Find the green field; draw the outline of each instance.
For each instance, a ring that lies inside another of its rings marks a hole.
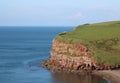
[[[92,24],[87,24],[81,25],[77,27],[71,31],[69,32],[65,32],[61,33],[55,37],[55,39],[61,42],[74,44],[75,43],[80,43],[88,47],[92,52],[92,56],[94,56],[94,57],[98,63],[105,63],[116,64],[120,64],[120,21],[116,21],[112,22],[107,22]]]

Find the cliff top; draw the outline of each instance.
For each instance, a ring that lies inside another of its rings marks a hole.
[[[92,24],[87,24],[81,25],[77,27],[73,30],[69,32],[65,33],[64,31],[64,33],[60,33],[56,38],[57,40],[66,42],[71,43],[73,43],[85,41],[90,41],[103,40],[115,38],[120,38],[120,21],[115,21],[113,22],[107,22]]]

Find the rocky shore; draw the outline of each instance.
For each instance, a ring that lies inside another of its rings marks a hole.
[[[73,57],[73,58],[65,56],[66,55],[62,56],[63,55],[59,56],[61,55],[57,56],[54,56],[54,59],[53,56],[48,60],[44,61],[42,64],[42,66],[54,72],[62,72],[60,71],[65,72],[80,73],[85,71],[86,72],[91,72],[91,70],[92,70],[90,65],[88,64],[90,59],[87,57]],[[88,63],[83,63],[82,61],[87,59],[88,61]]]

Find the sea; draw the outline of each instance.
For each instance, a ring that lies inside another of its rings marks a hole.
[[[50,51],[52,43],[52,41],[57,34],[61,32],[68,31],[72,30],[74,27],[33,27],[26,26],[28,27],[18,26],[9,26],[11,27],[5,26],[1,26],[0,29],[0,83],[107,83],[107,81],[99,77],[90,75],[82,75],[62,73],[54,73],[46,69],[41,67],[40,65],[42,62],[50,57]]]

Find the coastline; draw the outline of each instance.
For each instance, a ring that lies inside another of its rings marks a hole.
[[[118,70],[103,70],[97,71],[93,71],[92,74],[93,75],[99,76],[108,81],[108,83],[120,83],[120,69]]]

